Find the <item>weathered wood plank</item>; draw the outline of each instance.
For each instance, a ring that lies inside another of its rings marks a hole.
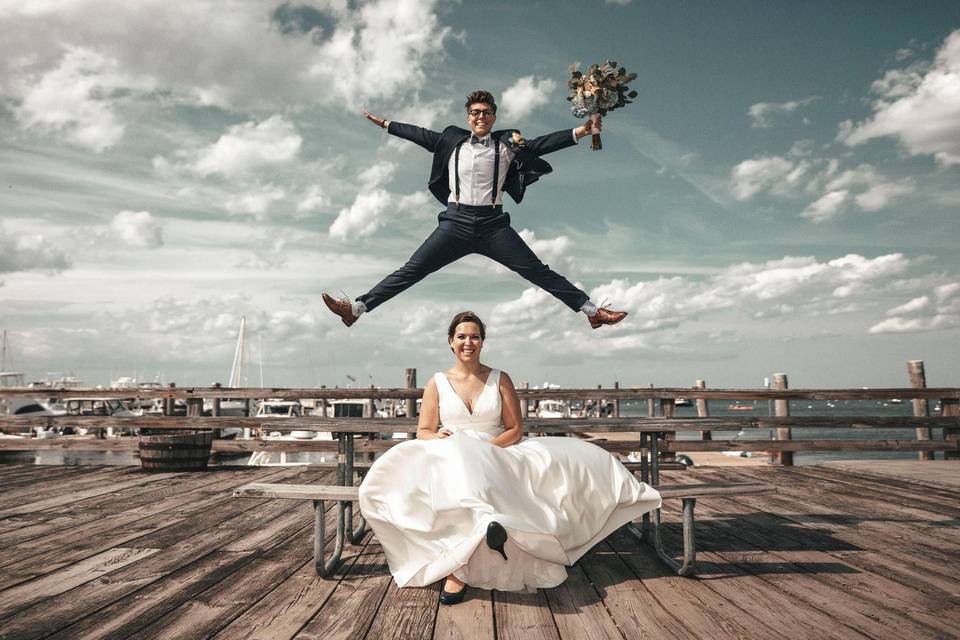
[[[433,636],[433,640],[493,640],[494,635],[493,605],[491,591],[467,586],[468,590],[463,602],[455,606],[439,606],[437,613]]]
[[[430,640],[433,635],[434,623],[437,615],[439,592],[438,583],[425,587],[408,587],[400,589],[392,579],[373,620],[367,636],[371,638],[402,640]]]
[[[496,637],[500,640],[559,640],[560,636],[542,588],[534,593],[530,594],[525,593],[493,591],[493,596]]]
[[[576,640],[584,638],[612,640],[621,640],[623,637],[603,603],[602,599],[597,591],[591,584],[581,567],[577,565],[569,568],[568,579],[558,587],[544,590],[547,601],[560,637],[566,640]]]
[[[74,564],[63,570],[15,586],[0,592],[0,618],[6,617],[22,609],[69,590],[79,585],[156,553],[159,549],[145,548],[113,548]]]
[[[695,636],[703,638],[737,638],[772,637],[777,635],[777,630],[770,620],[758,620],[750,617],[741,609],[736,606],[736,598],[721,596],[702,585],[698,581],[680,577],[669,571],[665,574],[663,565],[657,557],[646,550],[637,551],[637,539],[621,530],[611,535],[607,540],[613,549],[617,551],[638,577],[646,577],[645,586],[664,607],[675,612],[679,623],[691,631]]]
[[[252,606],[213,636],[217,640],[288,640],[296,635],[324,605],[341,580],[335,576],[330,579],[319,577],[312,562],[308,562]],[[342,575],[349,575],[355,562],[365,550],[373,536],[368,535],[359,550],[351,548],[348,553],[353,554],[345,560],[340,570]]]
[[[604,604],[616,624],[627,640],[674,638],[682,640],[692,640],[698,637],[678,622],[677,617],[681,612],[673,611],[663,606],[645,586],[647,582],[669,574],[670,570],[664,567],[658,572],[639,579],[607,542],[602,542],[577,563],[600,594]],[[649,548],[637,549],[637,553],[653,553]]]
[[[357,558],[347,574],[343,577],[318,613],[295,636],[296,640],[350,640],[367,637],[368,631],[392,579],[389,573],[381,546],[374,538]]]

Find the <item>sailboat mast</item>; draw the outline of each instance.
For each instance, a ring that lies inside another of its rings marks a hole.
[[[228,387],[235,388],[241,386],[243,370],[243,358],[245,346],[245,316],[242,316],[232,365],[229,380]]]

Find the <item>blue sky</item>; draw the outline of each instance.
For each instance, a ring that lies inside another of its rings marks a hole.
[[[788,372],[793,387],[905,385],[905,360],[925,359],[930,384],[955,385],[960,373],[960,259],[956,247],[960,161],[960,7],[957,3],[827,2],[596,2],[460,3],[421,0],[139,3],[73,1],[0,3],[0,325],[9,331],[15,366],[37,379],[49,371],[74,371],[92,385],[126,374],[196,385],[226,380],[240,316],[247,316],[253,363],[262,358],[266,385],[349,384],[400,385],[404,367],[417,367],[423,377],[449,363],[443,332],[451,314],[468,307],[489,320],[488,362],[532,383],[687,386],[699,377],[718,387],[754,387],[776,370]],[[500,100],[499,126],[518,127],[527,137],[577,125],[564,100],[568,64],[614,59],[638,74],[636,102],[605,120],[603,152],[582,145],[548,156],[555,171],[530,189],[522,205],[508,206],[516,227],[546,262],[583,286],[595,298],[632,313],[622,325],[591,332],[584,318],[487,260],[475,256],[449,266],[345,329],[322,305],[321,290],[359,295],[404,261],[433,227],[438,208],[425,189],[430,155],[373,127],[358,114],[363,105],[382,116],[438,129],[463,122],[462,97],[475,87],[491,90]]]

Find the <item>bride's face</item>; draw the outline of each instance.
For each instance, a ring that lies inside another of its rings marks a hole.
[[[457,325],[455,329],[453,337],[448,340],[451,348],[456,358],[463,362],[470,362],[478,360],[482,347],[482,340],[479,326],[473,322],[465,322]]]

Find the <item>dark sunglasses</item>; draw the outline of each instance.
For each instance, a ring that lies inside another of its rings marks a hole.
[[[495,114],[492,110],[484,109],[472,109],[468,111],[469,115],[473,117],[486,116],[490,116]]]

